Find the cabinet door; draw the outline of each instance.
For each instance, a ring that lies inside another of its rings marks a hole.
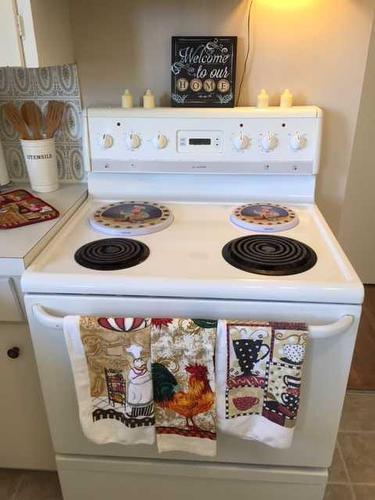
[[[12,279],[8,277],[0,277],[0,322],[23,322],[25,321],[20,304],[16,291],[14,287],[14,283]]]
[[[68,64],[74,62],[73,51],[73,46],[70,22],[69,5],[68,0],[17,0],[17,7],[22,26],[22,40],[25,66],[30,68]]]
[[[19,33],[18,24],[16,4],[16,0],[0,0],[0,66],[22,66],[24,63],[22,45]]]
[[[0,467],[34,469],[54,469],[55,465],[51,442],[39,382],[30,335],[27,325],[23,323],[14,323],[0,322],[0,399],[1,403],[0,422]]]

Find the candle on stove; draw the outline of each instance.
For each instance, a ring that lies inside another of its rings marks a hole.
[[[269,96],[266,90],[264,89],[262,89],[258,95],[257,98],[257,107],[260,108],[265,108],[269,106]]]
[[[289,89],[285,89],[280,98],[280,107],[286,108],[287,107],[292,107],[293,103],[293,96]]]
[[[147,89],[143,97],[143,107],[147,109],[155,108],[155,98],[150,88],[148,89]]]
[[[133,106],[133,97],[130,92],[129,89],[125,89],[124,93],[122,96],[122,107],[125,108],[132,108]]]

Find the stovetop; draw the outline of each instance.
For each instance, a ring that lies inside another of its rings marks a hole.
[[[360,303],[362,298],[362,288],[356,275],[340,248],[316,206],[312,204],[287,204],[297,215],[299,224],[289,230],[272,233],[278,236],[290,238],[309,246],[317,256],[317,262],[309,269],[300,273],[286,276],[274,276],[256,274],[234,267],[223,258],[222,249],[229,241],[245,236],[262,234],[239,227],[230,222],[230,216],[240,203],[164,203],[174,215],[174,222],[162,231],[131,238],[145,244],[151,252],[147,258],[133,267],[117,270],[100,271],[84,267],[75,261],[74,254],[81,246],[108,236],[95,231],[88,218],[107,202],[90,200],[84,205],[64,228],[49,247],[29,268],[23,276],[22,285],[24,291],[34,293],[69,293],[105,295],[132,295],[178,297],[272,300],[307,302]]]
[[[290,229],[298,224],[298,217],[295,211],[279,204],[265,203],[254,203],[236,207],[230,216],[230,220],[235,226],[254,231],[266,232],[270,234],[244,236],[230,241],[223,247],[222,256],[229,264],[244,271],[256,274],[284,276],[301,273],[308,270],[316,264],[317,256],[313,249],[307,245],[291,238],[271,234],[273,233]],[[89,220],[91,226],[101,234],[119,236],[115,238],[104,238],[87,243],[78,249],[74,256],[75,261],[86,268],[102,271],[120,270],[138,265],[149,257],[151,250],[143,243],[123,236],[142,236],[166,229],[173,221],[173,214],[167,205],[149,201],[123,200],[102,206],[90,215]]]

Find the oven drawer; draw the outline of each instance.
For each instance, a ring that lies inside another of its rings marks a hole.
[[[235,466],[224,464],[202,464],[166,462],[145,460],[124,460],[80,458],[57,456],[57,464],[64,500],[81,500],[86,497],[92,500],[119,498],[119,491],[126,498],[137,498],[144,499],[152,497],[164,500],[191,500],[192,498],[203,499],[228,500],[235,492],[235,498],[250,500],[278,500],[282,499],[295,500],[322,500],[327,479],[327,472],[323,470],[314,470],[268,467],[264,468],[239,465]]]
[[[25,300],[55,452],[62,454],[143,458],[150,459],[196,461],[261,465],[312,467],[327,467],[331,463],[341,412],[361,308],[355,305],[331,304],[305,304],[193,299],[172,299],[125,297],[26,295]],[[72,374],[60,321],[41,323],[33,308],[39,304],[52,315],[59,317],[69,314],[153,317],[229,318],[289,321],[304,321],[312,325],[332,324],[337,325],[337,321],[347,315],[353,316],[354,320],[347,329],[336,330],[337,335],[329,336],[330,330],[320,338],[312,338],[307,348],[300,409],[292,446],[286,450],[274,449],[256,442],[246,441],[228,435],[218,434],[218,456],[212,459],[181,453],[158,454],[154,446],[97,445],[87,439],[81,430]]]

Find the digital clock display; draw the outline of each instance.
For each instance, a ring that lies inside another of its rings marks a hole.
[[[209,138],[189,138],[189,145],[211,145],[211,139]]]

